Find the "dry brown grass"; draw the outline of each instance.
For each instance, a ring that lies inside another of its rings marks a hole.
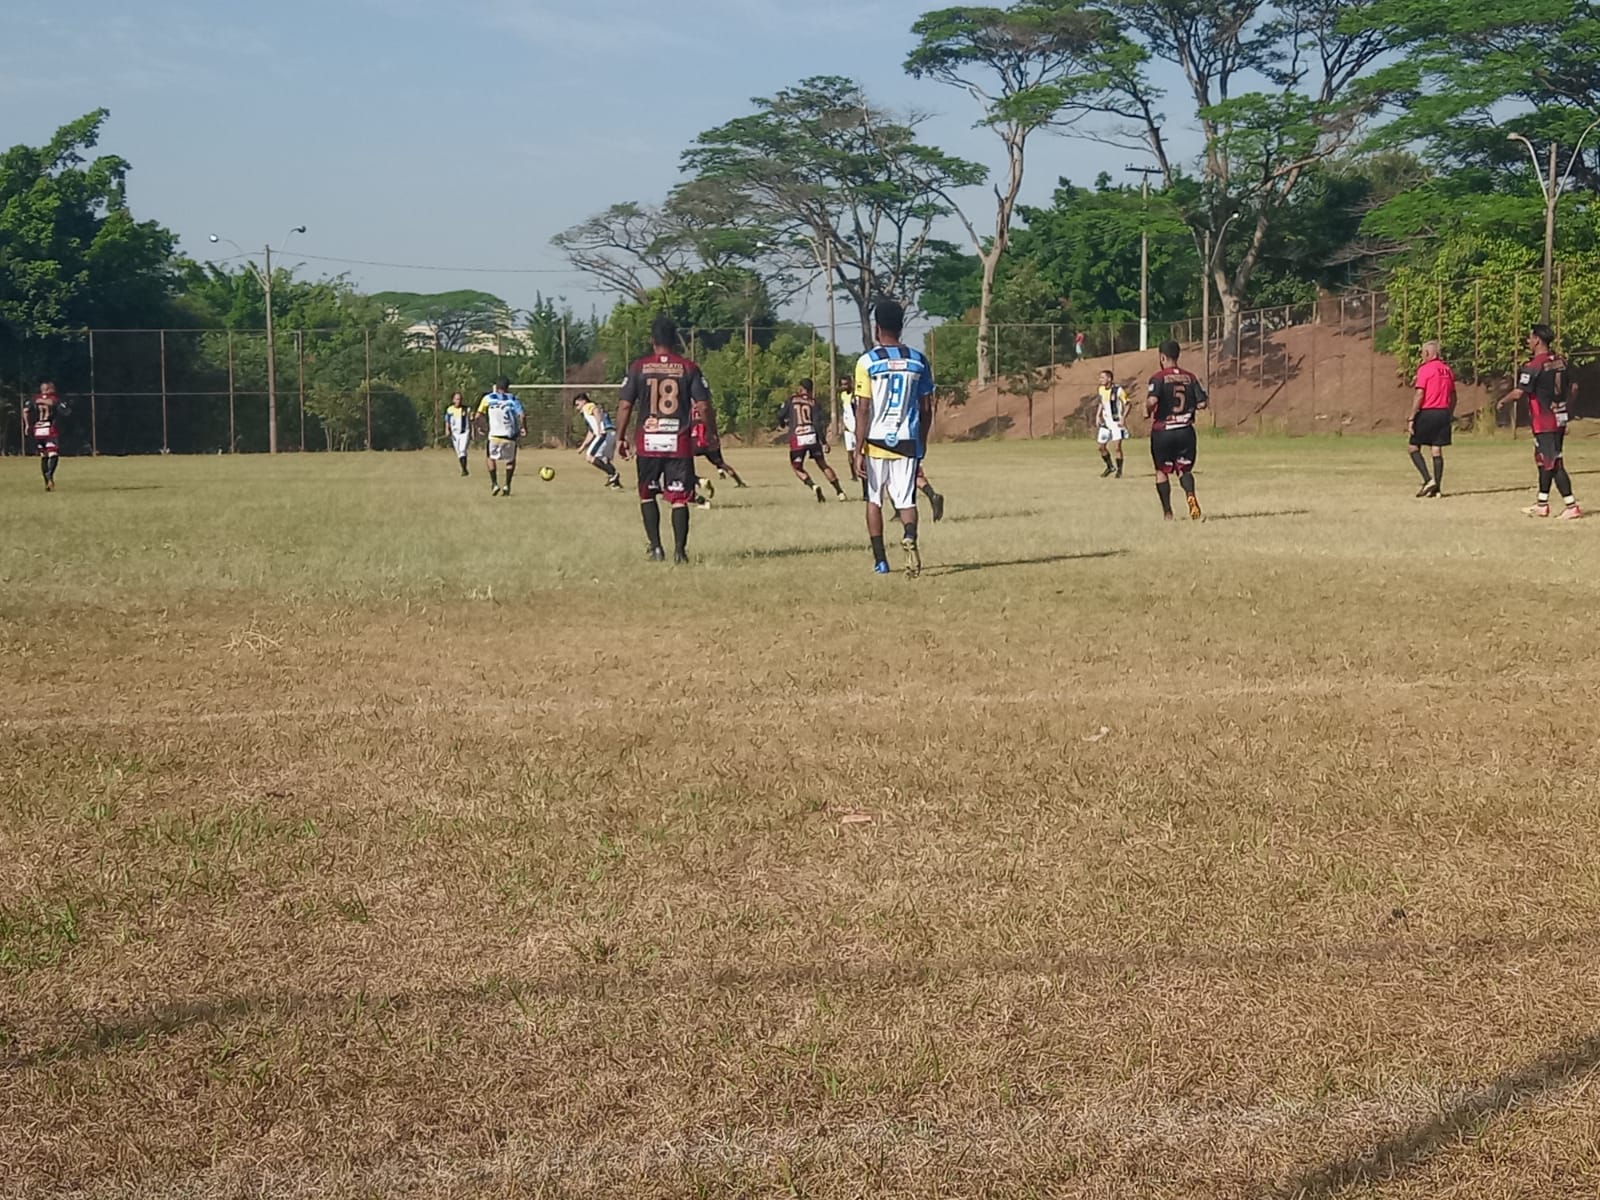
[[[1394,443],[1205,443],[1202,497],[1223,521],[1163,528],[1145,477],[1101,484],[1083,444],[950,448],[933,462],[953,519],[925,533],[929,571],[917,584],[867,574],[856,506],[811,506],[775,455],[740,456],[759,486],[697,521],[695,570],[663,574],[636,560],[635,509],[575,469],[499,508],[436,459],[66,463],[54,498],[8,469],[0,494],[40,535],[0,546],[0,712],[0,1193],[34,1197],[694,1196],[1469,1197],[1592,1195],[1600,1188],[1600,793],[1592,722],[1600,689],[1592,601],[1600,524],[1535,525],[1516,514],[1527,443],[1461,447],[1450,483],[1480,494],[1420,505]],[[883,657],[875,639],[907,616],[916,632]]]

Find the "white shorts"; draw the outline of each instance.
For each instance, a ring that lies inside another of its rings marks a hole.
[[[451,433],[452,444],[457,457],[465,457],[468,452],[470,441],[470,433]]]
[[[853,453],[856,448],[857,442],[855,434],[852,430],[847,429],[843,431],[843,441],[845,449],[848,453]]]
[[[1098,442],[1101,446],[1112,442],[1120,442],[1128,437],[1127,429],[1120,427],[1109,428],[1102,426],[1098,432]]]
[[[592,443],[587,452],[587,460],[593,462],[611,462],[615,454],[617,443],[617,436],[614,430],[604,434]]]
[[[890,505],[897,510],[908,510],[915,507],[918,460],[910,457],[880,458],[868,456],[865,460],[868,503],[881,505],[883,494],[887,491]]]
[[[517,456],[517,443],[516,439],[489,437],[487,445],[487,456],[490,461],[498,462],[510,466],[515,464]]]

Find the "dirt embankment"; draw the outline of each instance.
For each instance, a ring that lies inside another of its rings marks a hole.
[[[1259,338],[1250,330],[1245,332],[1241,355],[1225,359],[1214,345],[1209,377],[1215,427],[1236,432],[1403,432],[1414,395],[1397,359],[1375,349],[1369,337],[1313,324],[1286,328]],[[1030,398],[1011,380],[972,391],[964,406],[941,406],[936,425],[940,440],[963,440],[998,436],[1016,438],[1089,432],[1093,420],[1101,368],[1111,369],[1134,401],[1129,430],[1141,436],[1148,431],[1143,414],[1144,382],[1159,366],[1155,350],[1078,361],[1058,368]],[[1505,381],[1473,382],[1469,375],[1458,384],[1458,417],[1467,418],[1493,403]],[[1206,379],[1203,347],[1191,344],[1184,349],[1183,364]]]

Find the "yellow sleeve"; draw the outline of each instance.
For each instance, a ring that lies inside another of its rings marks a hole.
[[[855,371],[855,391],[857,398],[870,398],[872,393],[870,375],[868,369],[868,359],[864,356],[858,360]]]
[[[488,410],[488,404],[487,397],[480,399],[480,403],[476,411],[480,415],[486,414]]]

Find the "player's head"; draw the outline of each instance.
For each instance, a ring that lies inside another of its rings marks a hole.
[[[903,333],[905,321],[904,307],[899,303],[889,299],[878,300],[873,311],[873,315],[876,334],[879,341],[886,344],[897,343]]]
[[[847,377],[839,381],[839,391],[842,396],[849,396],[854,394],[853,381]]]
[[[650,336],[653,348],[660,353],[674,353],[678,338],[676,325],[672,318],[664,313],[656,315],[652,323]]]
[[[41,381],[39,387],[41,396],[52,397],[56,394],[56,385],[51,381]]]
[[[1177,366],[1181,355],[1181,346],[1176,340],[1170,339],[1159,344],[1158,351],[1163,366]]]
[[[452,393],[450,398],[452,406],[459,406],[463,400],[463,396],[461,392],[457,391]]]
[[[1540,323],[1532,326],[1529,335],[1528,344],[1530,349],[1548,351],[1553,348],[1555,337],[1554,329],[1547,324]]]
[[[589,398],[586,392],[581,392],[574,396],[572,403],[574,407],[580,408],[588,402]]]
[[[1431,361],[1440,358],[1442,354],[1442,344],[1436,340],[1424,341],[1420,348],[1422,362]]]
[[[510,387],[510,379],[503,375],[496,380],[495,384],[496,390],[503,393],[509,391]]]
[[[1100,382],[1102,387],[1110,387],[1114,381],[1114,373],[1109,369],[1102,369],[1100,372]]]
[[[803,378],[798,381],[797,387],[800,393],[808,396],[812,394],[814,385],[813,379],[808,378]]]

